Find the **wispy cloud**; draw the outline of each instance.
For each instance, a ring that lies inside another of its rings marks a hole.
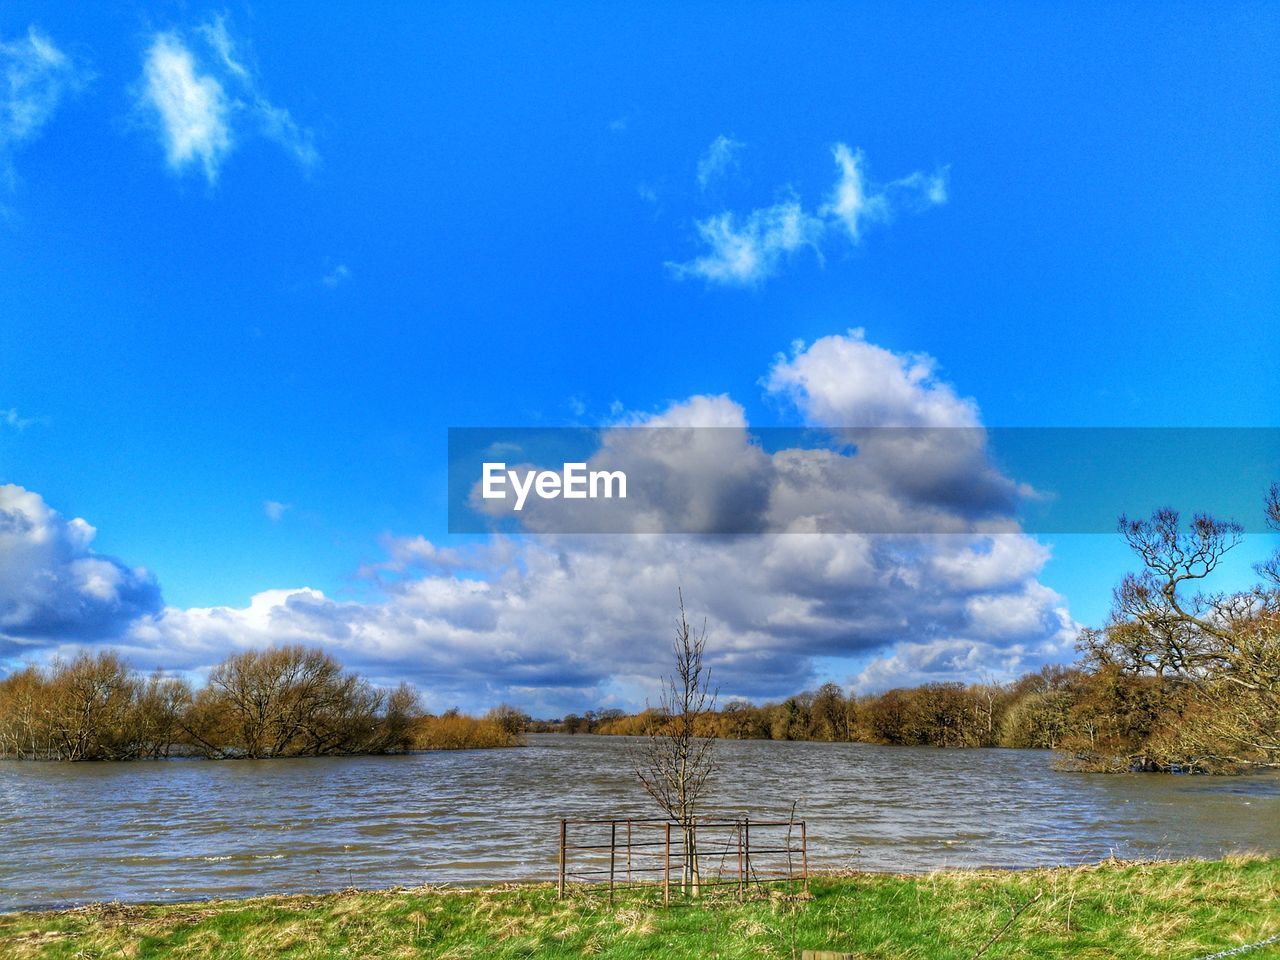
[[[322,276],[321,281],[322,285],[331,289],[335,288],[349,280],[352,276],[352,272],[348,266],[344,263],[337,263],[333,268],[329,270]]]
[[[833,148],[833,155],[839,171],[839,178],[832,194],[820,211],[821,216],[838,220],[844,227],[850,239],[856,242],[860,239],[863,224],[889,222],[897,207],[918,210],[945,203],[947,199],[947,169],[943,168],[930,175],[917,172],[891,182],[877,189],[869,186],[865,171],[865,157],[861,150],[852,151],[842,142]]]
[[[90,78],[89,70],[77,64],[34,25],[29,27],[26,37],[11,41],[0,40],[0,71],[4,79],[0,83],[0,175],[11,182],[13,177],[12,164],[13,155],[20,146],[36,138],[54,115],[64,98],[82,88]]]
[[[726,135],[720,135],[713,141],[699,161],[697,167],[697,179],[700,188],[705,191],[716,181],[738,166],[737,153],[746,145]]]
[[[168,163],[175,171],[182,171],[194,163],[199,165],[210,183],[216,181],[221,164],[232,148],[231,124],[232,104],[219,80],[210,74],[199,72],[194,56],[177,35],[169,32],[155,35],[147,53],[144,66],[145,100],[158,116]]]
[[[264,515],[273,522],[279,522],[284,516],[286,512],[292,508],[292,504],[282,502],[273,500],[266,500],[263,504]]]
[[[219,17],[199,28],[229,74],[239,84],[244,96],[249,100],[249,112],[254,115],[262,135],[275,142],[292,154],[304,168],[312,168],[319,160],[319,155],[314,145],[314,136],[310,130],[299,125],[287,110],[270,102],[261,92],[255,72],[238,60],[235,45],[227,29],[225,18]]]
[[[873,184],[866,175],[864,154],[838,142],[832,150],[839,175],[827,199],[814,211],[807,210],[793,191],[778,203],[741,214],[726,209],[695,223],[705,253],[688,261],[666,265],[677,278],[699,278],[711,284],[753,286],[776,274],[785,260],[803,248],[811,248],[821,261],[823,248],[833,236],[844,236],[849,242],[860,243],[866,225],[889,222],[899,210],[918,211],[947,202],[947,167],[930,174],[916,172],[884,184]],[[703,189],[724,165],[733,162],[733,152],[739,145],[721,136],[699,163],[698,182]]]
[[[145,56],[140,104],[154,115],[170,167],[179,173],[196,166],[210,184],[216,182],[223,163],[243,135],[254,132],[282,146],[307,170],[319,161],[312,132],[297,123],[287,109],[274,104],[262,93],[256,72],[238,57],[236,47],[222,16],[198,27],[193,34],[203,42],[203,58],[185,36],[173,31],[154,34]]]
[[[768,207],[752,210],[743,217],[727,210],[697,223],[697,230],[708,252],[686,263],[667,265],[679,277],[699,277],[711,283],[730,285],[751,285],[776,273],[782,260],[787,256],[805,247],[812,248],[821,259],[820,245],[827,227],[824,220],[805,211],[798,200],[793,197]]]
[[[21,432],[37,422],[36,418],[24,417],[20,416],[16,408],[9,408],[8,410],[0,409],[0,425]]]

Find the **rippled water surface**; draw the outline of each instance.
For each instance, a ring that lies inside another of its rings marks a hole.
[[[0,762],[0,910],[111,899],[150,901],[363,887],[554,877],[558,817],[654,815],[628,769],[626,738],[533,736],[529,748],[384,757],[223,762],[191,761],[85,764]],[[712,807],[726,816],[785,817],[794,799],[807,822],[811,862],[817,866],[918,871],[941,866],[1022,866],[1085,862],[1107,857],[1214,856],[1240,848],[1280,853],[1280,775],[1229,778],[1072,774],[1053,771],[1046,752],[994,750],[947,751],[863,745],[727,741],[719,744]]]

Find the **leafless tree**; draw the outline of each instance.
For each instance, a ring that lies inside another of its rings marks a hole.
[[[636,774],[647,792],[681,831],[683,851],[681,885],[695,897],[699,894],[700,882],[695,824],[698,810],[708,781],[714,770],[713,749],[715,738],[700,728],[700,720],[714,712],[717,694],[711,685],[711,672],[705,662],[706,626],[695,632],[688,623],[682,594],[679,590],[679,615],[676,621],[673,646],[675,672],[664,678],[660,706],[645,742],[633,758]]]
[[[0,756],[40,759],[83,760],[124,760],[167,755],[177,733],[177,718],[190,699],[190,690],[183,681],[157,674],[145,680],[134,673],[117,654],[110,651],[85,652],[68,661],[59,659],[45,669],[31,666],[0,681]]]
[[[417,715],[416,696],[408,686],[387,694],[356,675],[345,672],[336,660],[320,650],[296,645],[241,652],[216,665],[183,721],[183,731],[194,746],[209,756],[259,758],[296,755],[312,756],[376,752],[405,748],[413,718]]]
[[[1177,512],[1164,508],[1145,521],[1121,518],[1120,531],[1144,563],[1145,571],[1125,578],[1116,591],[1112,621],[1104,631],[1086,631],[1080,641],[1087,660],[1100,667],[1115,666],[1128,675],[1149,675],[1191,689],[1199,711],[1194,724],[1189,717],[1174,733],[1188,752],[1218,763],[1243,762],[1280,764],[1280,552],[1257,568],[1264,581],[1249,589],[1229,592],[1187,592],[1210,576],[1243,537],[1241,525],[1198,514],[1184,527]],[[1280,530],[1280,485],[1272,485],[1263,504],[1269,525]]]

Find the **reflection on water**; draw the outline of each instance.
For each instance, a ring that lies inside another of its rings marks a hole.
[[[110,899],[144,901],[447,882],[475,882],[555,876],[557,817],[655,815],[627,766],[627,738],[533,736],[529,748],[387,757],[220,762],[182,761],[111,764],[0,763],[0,910]],[[1086,775],[1054,772],[1046,752],[994,750],[947,751],[863,745],[722,741],[711,803],[716,814],[784,819],[795,800],[799,817],[807,818],[811,860],[816,867],[916,871],[945,866],[1071,864],[1107,858],[1213,856],[1241,848],[1280,853],[1280,774],[1233,778]]]

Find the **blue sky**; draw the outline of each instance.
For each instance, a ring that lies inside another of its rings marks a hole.
[[[366,575],[405,537],[447,548],[445,446],[448,426],[571,425],[658,414],[691,397],[729,395],[752,425],[794,423],[786,403],[763,386],[781,353],[859,328],[866,342],[897,356],[930,355],[934,379],[974,402],[990,426],[1279,426],[1280,167],[1280,13],[1274,6],[1024,5],[667,5],[401,4],[376,7],[7,3],[0,12],[8,86],[0,148],[0,478],[95,526],[94,551],[150,570],[169,608],[246,607],[255,593],[308,586],[340,601],[380,603],[384,587]],[[1127,557],[1110,537],[1062,537],[1036,576],[1082,622],[1097,622]],[[185,61],[194,89],[222,99],[175,140],[156,90],[180,82]],[[758,258],[717,274],[716,224]],[[861,192],[855,218],[840,206],[841,144]],[[552,704],[627,682],[597,678],[533,701]],[[860,642],[835,658],[855,673],[877,649]],[[24,88],[14,78],[34,63],[43,71]],[[1266,546],[1250,542],[1236,572]]]

